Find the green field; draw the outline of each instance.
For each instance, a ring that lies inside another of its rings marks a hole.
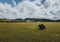
[[[33,22],[27,23],[28,22],[24,23],[0,23],[0,42],[60,42],[60,22],[43,22],[39,23],[41,22],[35,22],[37,23]],[[45,24],[46,28],[46,30],[38,30],[38,24],[42,24],[41,23]]]

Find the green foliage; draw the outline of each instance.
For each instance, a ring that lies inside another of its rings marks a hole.
[[[37,23],[33,22],[28,23],[24,22],[25,23],[0,23],[0,42],[60,42],[60,22],[43,22],[39,23],[41,22],[35,22]],[[45,24],[46,28],[46,30],[38,30],[38,25],[42,23]]]
[[[0,22],[4,22],[11,21],[10,19],[2,18],[0,18]]]

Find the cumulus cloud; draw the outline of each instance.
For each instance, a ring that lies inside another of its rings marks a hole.
[[[0,4],[0,18],[7,18],[11,19],[20,18],[24,18],[22,19],[27,18],[41,18],[54,19],[60,19],[60,0],[45,0],[44,4],[41,3],[42,0],[37,0],[30,2],[32,1],[27,0],[23,0],[23,2],[21,2],[17,4],[16,4],[15,0],[13,0],[14,7],[13,8],[10,4],[6,3],[5,4],[1,3]]]

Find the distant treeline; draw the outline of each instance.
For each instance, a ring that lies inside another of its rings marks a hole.
[[[0,22],[60,22],[60,20],[54,20],[48,19],[44,19],[32,18],[20,19],[21,18],[14,19],[10,19],[2,18],[1,17]]]

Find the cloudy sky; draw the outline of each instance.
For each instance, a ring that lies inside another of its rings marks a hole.
[[[20,18],[24,18],[22,19],[27,18],[40,18],[53,19],[60,19],[60,0],[0,0],[0,18],[6,18],[11,19]]]

